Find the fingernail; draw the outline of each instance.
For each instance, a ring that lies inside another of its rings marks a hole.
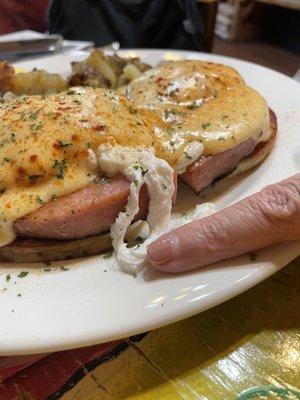
[[[165,263],[171,261],[174,257],[176,253],[176,249],[178,245],[178,239],[176,235],[172,234],[169,234],[164,236],[152,243],[147,247],[147,251],[148,257],[152,265],[156,265]]]

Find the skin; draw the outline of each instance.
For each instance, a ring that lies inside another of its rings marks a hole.
[[[250,252],[281,242],[299,240],[300,236],[300,173],[280,182],[266,187],[261,191],[210,216],[187,224],[163,236],[148,246],[147,250],[149,259],[152,265],[159,270],[171,273],[177,273],[195,269],[202,266]]]

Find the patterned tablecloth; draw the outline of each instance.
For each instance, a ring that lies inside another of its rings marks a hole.
[[[13,399],[30,400],[60,399],[67,400],[197,400],[296,399],[300,399],[300,257],[288,266],[261,284],[231,300],[205,312],[183,321],[148,333],[120,341],[82,349],[29,357],[12,357],[0,358],[0,400],[9,400]]]

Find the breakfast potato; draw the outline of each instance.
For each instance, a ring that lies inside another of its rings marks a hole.
[[[139,58],[122,58],[115,54],[111,56],[104,54],[100,49],[94,49],[86,60],[82,62],[72,62],[72,68],[73,74],[69,79],[70,86],[86,86],[106,88],[115,89],[125,85],[134,79],[138,78],[142,73],[150,68],[150,66],[141,62]]]
[[[55,74],[49,73],[43,70],[32,70],[34,71],[23,73],[19,73],[14,75],[12,79],[12,86],[11,90],[14,94],[19,95],[26,94],[30,95],[41,94],[46,94],[59,92],[67,88],[68,84],[66,80],[59,75]]]
[[[15,68],[6,62],[2,62],[0,65],[0,93],[4,94],[10,92],[16,95],[21,95],[25,94],[27,95],[44,94],[55,93],[66,89],[68,86],[67,80],[56,74],[49,73],[43,70],[34,69],[33,71],[16,73]]]

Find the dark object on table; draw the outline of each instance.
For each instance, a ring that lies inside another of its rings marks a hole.
[[[203,30],[199,18],[199,13],[196,0],[104,0],[100,1],[94,0],[53,0],[49,8],[48,17],[48,28],[51,33],[61,33],[66,39],[94,41],[97,46],[102,46],[117,40],[123,48],[165,48],[195,50],[203,50]]]

